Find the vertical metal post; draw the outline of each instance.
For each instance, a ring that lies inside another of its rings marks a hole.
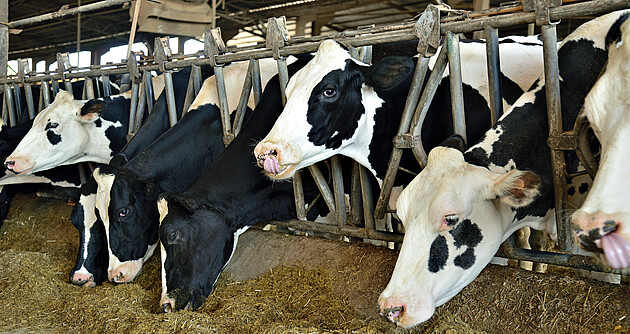
[[[234,119],[233,130],[234,136],[237,136],[240,131],[244,119],[244,115],[247,107],[250,95],[251,95],[252,81],[251,70],[253,65],[250,61],[247,72],[241,93],[238,106],[236,110]]]
[[[345,225],[347,216],[345,198],[344,194],[343,173],[341,165],[339,156],[333,156],[331,159],[332,171],[333,187],[335,203],[335,212],[336,218],[339,228],[343,228]]]
[[[43,99],[43,104],[44,108],[45,108],[49,106],[51,102],[50,93],[50,89],[49,82],[45,80],[41,81],[41,86],[40,95]],[[43,108],[40,108],[40,112],[43,109]]]
[[[136,56],[135,52],[129,52],[129,54],[126,65],[130,75],[130,79],[132,84],[132,90],[130,108],[129,121],[128,134],[132,133],[136,127],[136,118],[138,106],[139,98],[139,86],[141,78],[137,63]]]
[[[32,92],[31,84],[24,81],[26,74],[30,72],[29,64],[27,59],[18,59],[18,75],[24,87],[26,101],[27,110],[28,108],[29,118],[32,119],[35,117],[36,113],[34,100]],[[21,105],[18,110],[20,110],[19,116],[21,119]]]
[[[215,57],[225,51],[226,47],[221,35],[221,29],[219,28],[207,29],[204,36],[204,52],[205,56],[212,60],[212,65],[214,69],[217,86],[217,90],[219,101],[219,107],[221,111],[223,131],[223,141],[226,146],[233,140],[234,136],[232,132],[230,120],[230,112],[228,104],[222,66],[216,63]]]
[[[559,77],[559,68],[557,54],[557,42],[556,27],[554,23],[541,26],[543,43],[545,83],[550,137],[561,134],[563,129],[561,110],[560,90]],[[554,194],[556,213],[555,211],[558,234],[558,245],[561,251],[566,252],[573,252],[575,248],[570,222],[564,217],[567,195],[565,191],[567,184],[565,169],[564,153],[562,151],[551,149],[551,159],[554,182]]]
[[[154,41],[154,59],[157,64],[158,62],[159,69],[164,75],[165,90],[167,103],[167,108],[169,117],[170,127],[174,126],[177,122],[177,114],[172,76],[172,71],[165,69],[164,64],[172,54],[169,45],[168,38],[162,38],[156,37]]]
[[[112,96],[110,79],[108,75],[101,75],[101,79],[103,84],[103,92],[105,97],[107,97]]]
[[[16,113],[17,119],[16,117],[17,122],[16,124],[20,122],[22,114],[22,109],[23,111],[22,105],[23,105],[21,97],[21,90],[20,86],[17,82],[13,82],[13,87],[14,101]]]
[[[486,41],[486,52],[487,62],[489,97],[491,117],[491,126],[496,123],[503,113],[502,92],[502,87],[500,73],[500,62],[498,36],[498,29],[491,27],[485,27]]]
[[[359,226],[362,220],[362,216],[363,212],[362,208],[361,191],[361,182],[359,172],[359,168],[363,167],[353,160],[353,166],[351,182],[350,201],[350,224],[355,226]]]
[[[262,88],[260,72],[260,67],[258,59],[251,59],[249,63],[253,65],[252,66],[250,74],[252,78],[252,87],[254,95],[254,101],[257,106],[262,95]]]
[[[279,75],[281,94],[283,105],[286,104],[286,96],[285,89],[288,82],[288,73],[286,59],[280,55],[279,49],[285,46],[286,43],[291,39],[286,26],[286,18],[283,16],[278,18],[269,18],[267,25],[267,32],[266,47],[272,50],[274,59],[277,61]]]
[[[462,136],[466,141],[466,127],[464,111],[464,107],[462,83],[461,64],[459,45],[459,36],[448,31],[446,38],[449,62],[449,74],[451,93],[451,101],[453,120],[453,124],[454,132]]]
[[[9,123],[10,126],[14,126],[17,125],[17,119],[13,101],[13,95],[12,97],[11,87],[7,84],[4,85],[5,105],[7,106]]]
[[[149,71],[143,70],[143,79],[142,77],[145,94],[146,102],[147,113],[148,111],[149,115],[152,111],[153,106],[155,102],[154,99],[154,93],[151,73]]]
[[[363,209],[365,225],[366,232],[366,236],[370,236],[370,232],[375,230],[375,216],[372,195],[372,187],[370,181],[366,168],[362,166],[359,166],[359,172],[361,187],[361,191],[363,202]]]
[[[93,99],[97,96],[95,96],[94,83],[91,77],[85,77],[85,81],[84,85],[87,99]]]
[[[297,218],[300,220],[306,220],[306,212],[304,195],[302,185],[302,174],[301,176],[302,171],[296,171],[296,172],[292,179],[292,182],[294,193],[296,209]]]
[[[64,53],[57,53],[56,57],[58,66],[56,71],[60,74],[62,82],[64,83],[65,90],[74,95],[73,92],[72,86],[70,82],[70,81],[65,79],[65,71],[70,69],[71,65],[70,65],[68,53]]]
[[[3,78],[7,76],[8,61],[9,39],[9,26],[2,24],[0,27],[0,78]],[[9,22],[9,9],[8,0],[0,0],[0,22]]]
[[[145,94],[146,96],[146,90],[144,89],[139,89],[138,103],[136,113],[133,130],[133,133],[135,133],[139,130],[142,125],[144,118],[146,106],[147,106],[146,99]]]
[[[53,95],[53,99],[54,101],[54,96],[55,98],[59,91],[59,82],[57,80],[53,79],[51,82]]]
[[[319,190],[322,196],[330,211],[331,212],[336,212],[335,201],[334,196],[327,183],[325,178],[319,168],[316,164],[309,166],[309,170],[314,179]]]

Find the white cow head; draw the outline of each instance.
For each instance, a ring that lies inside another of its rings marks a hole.
[[[621,26],[621,39],[610,45],[609,57],[605,73],[601,76],[585,99],[584,110],[596,135],[601,143],[601,156],[599,168],[590,191],[584,204],[572,217],[579,245],[584,249],[602,254],[607,264],[614,268],[622,269],[630,266],[630,191],[630,151],[627,147],[630,143],[630,98],[629,94],[630,84],[630,20],[626,20]]]
[[[388,62],[381,62],[379,70],[353,59],[347,50],[335,41],[327,40],[321,44],[314,59],[292,77],[287,86],[287,103],[282,113],[267,136],[256,147],[254,152],[259,164],[272,179],[283,179],[292,177],[295,171],[339,153],[351,157],[363,165],[369,167],[367,159],[369,154],[368,147],[373,135],[375,110],[382,105],[383,101],[375,92],[373,87],[385,89],[392,88],[413,71],[413,62],[408,58],[406,63]],[[370,81],[371,86],[366,85],[366,81]]]
[[[404,241],[390,282],[379,298],[381,314],[399,326],[410,327],[427,320],[433,315],[436,307],[448,301],[477,276],[495,254],[503,240],[519,228],[528,224],[524,222],[517,224],[512,223],[514,214],[512,209],[528,205],[537,196],[540,178],[534,173],[514,169],[506,173],[495,173],[485,168],[466,163],[461,152],[453,148],[437,147],[430,152],[427,166],[402,192],[397,202],[397,212],[405,227]]]
[[[60,91],[53,102],[35,118],[32,127],[5,162],[6,168],[17,174],[28,174],[52,168],[61,165],[71,164],[83,161],[93,161],[103,163],[107,163],[112,156],[109,154],[103,155],[103,147],[110,154],[109,144],[104,132],[111,126],[120,126],[119,122],[113,123],[98,117],[105,107],[105,103],[100,100],[76,101],[70,93],[64,91]],[[100,136],[94,136],[94,132],[100,133]]]

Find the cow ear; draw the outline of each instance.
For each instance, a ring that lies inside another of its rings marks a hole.
[[[86,102],[81,109],[80,114],[80,118],[82,122],[91,122],[97,119],[100,115],[106,108],[106,104],[103,100],[93,99]]]
[[[461,135],[455,134],[454,134],[439,144],[438,146],[442,146],[447,147],[454,148],[458,150],[463,153],[465,152],[468,147],[464,139]]]
[[[412,59],[408,57],[396,56],[392,56],[384,58],[372,67],[368,75],[368,84],[376,88],[383,90],[391,90],[407,80],[412,74],[414,70],[414,63]]]
[[[167,194],[162,194],[162,197],[166,199],[169,205],[173,204],[184,209],[187,213],[192,214],[200,208],[201,204],[193,198],[185,196],[165,193]]]
[[[135,189],[138,193],[146,195],[147,197],[151,197],[157,195],[155,194],[158,190],[154,183],[145,179],[141,177],[139,177],[135,180],[137,181],[134,185]]]
[[[529,205],[539,194],[539,189],[541,185],[541,180],[539,176],[533,172],[516,170],[512,170],[496,179],[492,187],[492,193],[510,206],[517,208]]]

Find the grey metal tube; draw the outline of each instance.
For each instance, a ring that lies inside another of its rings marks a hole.
[[[52,80],[51,82],[53,94],[53,99],[54,101],[54,96],[55,98],[59,91],[59,84],[57,80]]]
[[[498,36],[498,29],[490,27],[485,27],[486,41],[486,53],[487,63],[488,79],[489,97],[491,117],[491,126],[496,123],[503,113],[502,92],[502,86],[500,72],[500,62]]]
[[[334,196],[327,183],[325,178],[321,172],[318,166],[314,164],[308,167],[309,170],[314,179],[319,190],[322,196],[331,213],[336,211],[335,207],[335,203]]]
[[[136,117],[139,97],[139,83],[133,82],[135,83],[132,83],[130,108],[128,133],[132,133],[135,128]]]
[[[241,129],[244,118],[244,116],[248,103],[252,88],[252,79],[251,72],[253,64],[250,61],[247,72],[241,93],[238,106],[236,110],[234,119],[233,130],[234,136],[237,136]]]
[[[223,130],[223,141],[226,146],[230,143],[233,138],[230,120],[230,112],[227,100],[226,90],[225,85],[223,71],[223,67],[218,66],[214,68],[216,81],[217,85],[217,91],[219,99],[219,106],[221,111]]]
[[[372,195],[372,188],[368,173],[365,167],[359,165],[359,172],[361,184],[361,192],[363,200],[363,211],[365,224],[365,228],[368,234],[372,231],[375,231],[375,223],[373,202]]]
[[[336,155],[331,158],[332,171],[333,187],[333,191],[335,203],[335,214],[338,225],[341,229],[345,226],[346,218],[347,218],[345,197],[344,194],[343,173],[341,165],[339,156]]]
[[[287,100],[286,91],[286,87],[288,83],[288,71],[287,67],[286,58],[280,56],[277,60],[279,78],[281,91],[282,101],[283,105],[285,105]]]
[[[50,93],[50,87],[48,81],[45,81],[45,80],[41,82],[41,87],[40,96],[44,97],[43,98],[44,107],[48,107],[48,104],[49,106],[51,102]]]
[[[294,197],[295,201],[297,218],[300,220],[306,220],[306,212],[304,194],[303,192],[301,172],[299,169],[295,174],[292,179],[292,183],[294,192]]]
[[[71,80],[67,80],[63,79],[64,86],[66,91],[70,93],[70,94],[74,94],[73,91],[72,85],[70,81]]]
[[[68,9],[40,15],[24,19],[9,22],[10,27],[19,27],[52,20],[61,18],[82,13],[110,7],[124,4],[125,3],[131,2],[131,0],[107,0],[103,1]]]
[[[166,95],[168,111],[170,126],[174,126],[178,122],[176,107],[175,103],[174,90],[172,78],[172,72],[167,71],[162,74],[164,75],[165,87],[164,87]]]
[[[561,109],[559,77],[559,67],[558,62],[556,28],[554,24],[541,26],[543,43],[545,83],[549,126],[549,135],[554,136],[563,132]],[[565,175],[565,167],[564,154],[562,151],[551,149],[551,159],[554,182],[554,193],[556,222],[558,234],[558,246],[562,252],[574,252],[576,249],[574,242],[570,220],[565,218],[567,198],[567,181]]]
[[[14,101],[17,119],[17,120],[19,124],[23,107],[21,96],[21,89],[18,83],[16,81],[14,84],[13,82],[13,87]]]
[[[262,87],[260,73],[260,68],[258,59],[250,59],[250,64],[252,64],[252,69],[250,73],[250,74],[252,78],[252,87],[254,95],[254,101],[257,106],[259,102],[262,95]]]
[[[192,71],[191,72],[187,85],[186,93],[184,101],[183,114],[187,113],[195,98],[196,94],[194,88],[194,79]]]
[[[203,80],[200,66],[193,64],[191,67],[191,76],[193,79],[194,95],[196,96],[198,95],[203,83]]]
[[[152,81],[152,77],[150,71],[143,71],[143,78],[142,78],[144,86],[146,102],[146,105],[148,113],[151,114],[154,103],[155,103],[154,98],[154,93]]]
[[[140,89],[139,91],[138,104],[135,119],[133,131],[135,133],[139,130],[143,123],[147,102],[145,97],[146,91],[145,89]]]
[[[94,83],[92,79],[90,78],[85,78],[85,86],[84,84],[86,95],[87,95],[87,99],[94,99],[95,97]]]
[[[359,172],[360,165],[355,161],[353,161],[353,165],[351,182],[350,201],[350,224],[356,226],[362,225],[363,217],[363,210],[361,192],[361,182]]]
[[[108,75],[101,75],[103,86],[103,90],[105,98],[106,97],[112,96],[110,79]]]
[[[464,111],[464,107],[462,83],[461,63],[459,45],[459,37],[451,32],[448,32],[446,38],[446,42],[448,50],[449,66],[449,74],[451,93],[451,103],[453,119],[453,126],[456,134],[461,135],[466,141],[466,127]]]
[[[30,84],[25,84],[24,87],[25,94],[26,98],[26,102],[30,119],[33,119],[36,115],[37,113],[35,109],[34,96],[33,98],[32,88]]]
[[[13,126],[17,125],[17,121],[15,109],[11,88],[8,84],[4,84],[4,89],[5,103],[7,106],[8,115],[9,121],[9,126]]]

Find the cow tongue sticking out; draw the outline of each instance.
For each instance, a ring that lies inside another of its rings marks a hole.
[[[601,240],[601,247],[604,253],[605,258],[608,264],[613,268],[618,269],[622,269],[630,266],[630,243],[623,238],[620,234],[614,232],[603,236]]]
[[[279,174],[281,171],[281,169],[277,159],[275,155],[269,155],[265,158],[264,163],[264,169],[267,173],[272,174]]]

